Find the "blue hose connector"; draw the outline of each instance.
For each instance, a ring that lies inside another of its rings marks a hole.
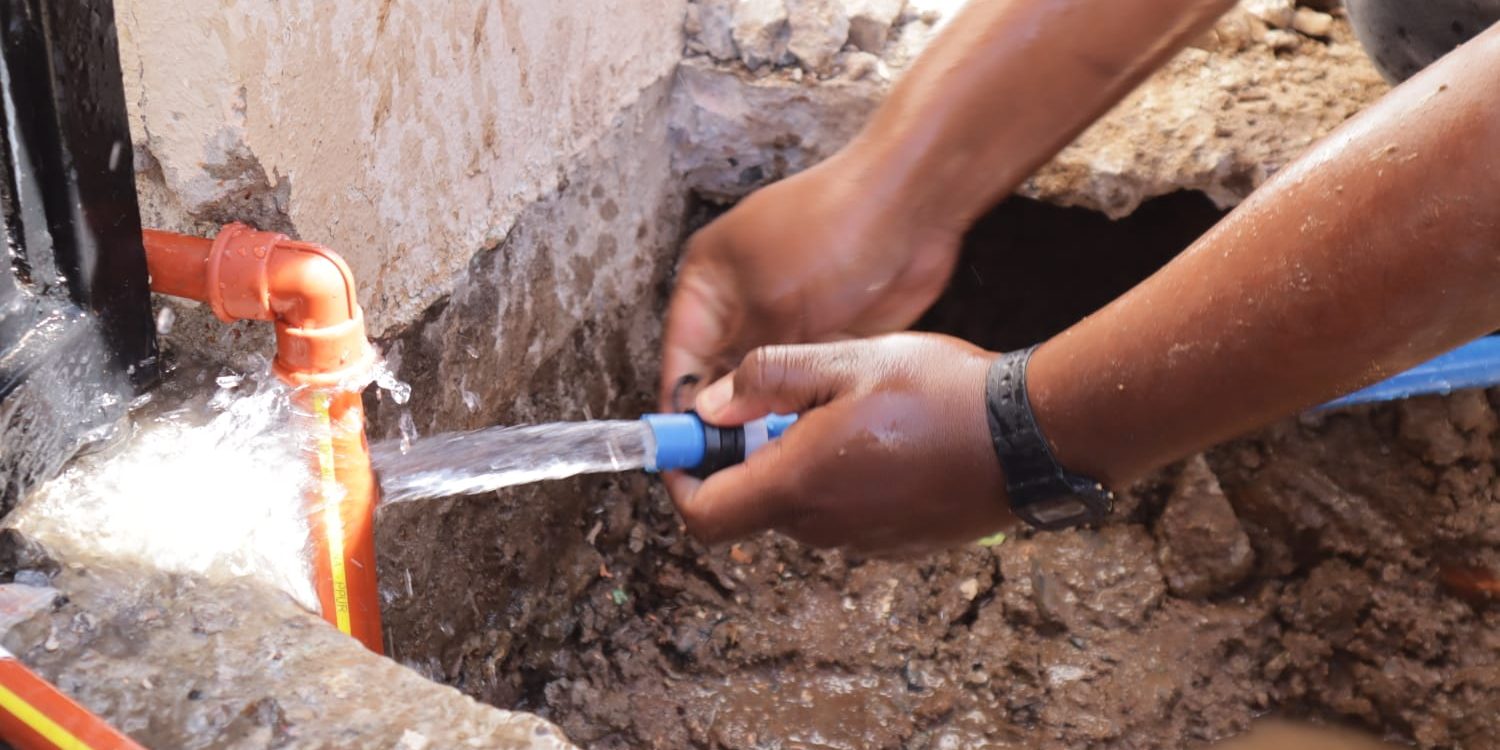
[[[640,418],[651,430],[655,444],[654,449],[648,452],[646,470],[652,472],[680,470],[701,478],[739,463],[769,442],[781,436],[797,419],[797,415],[773,415],[735,427],[721,427],[705,423],[695,413],[649,414]]]

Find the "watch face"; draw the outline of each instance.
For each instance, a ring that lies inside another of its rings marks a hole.
[[[1024,508],[1027,521],[1034,526],[1043,529],[1057,529],[1071,527],[1091,520],[1095,516],[1091,504],[1079,496],[1063,495],[1027,504]]]

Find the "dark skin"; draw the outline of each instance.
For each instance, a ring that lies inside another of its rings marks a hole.
[[[983,372],[994,355],[947,337],[900,334],[857,342],[759,348],[769,344],[836,341],[906,328],[937,297],[952,267],[961,230],[1231,4],[1182,0],[1015,0],[970,5],[905,78],[854,143],[826,163],[757,193],[692,239],[669,315],[664,356],[664,388],[688,373],[715,376],[745,362],[698,396],[697,408],[708,420],[732,425],[774,411],[799,411],[804,417],[777,443],[703,482],[671,476],[668,486],[691,531],[714,542],[773,527],[813,544],[894,553],[973,540],[1010,524],[983,412]],[[1064,465],[1119,487],[1166,462],[1398,371],[1500,326],[1500,130],[1500,93],[1491,72],[1500,67],[1500,29],[1496,27],[1413,79],[1290,166],[1185,253],[1140,286],[1037,350],[1027,384],[1039,422]]]

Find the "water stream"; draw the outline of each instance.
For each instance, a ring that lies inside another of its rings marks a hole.
[[[649,426],[638,420],[596,420],[491,428],[435,436],[413,440],[408,437],[384,441],[372,446],[372,461],[382,489],[384,503],[487,492],[514,485],[591,473],[626,471],[643,468],[655,444]]]

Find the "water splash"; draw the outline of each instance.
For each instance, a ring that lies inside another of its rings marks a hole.
[[[651,429],[640,420],[602,420],[490,428],[467,432],[444,434],[418,440],[406,438],[384,441],[372,446],[372,461],[383,491],[382,503],[481,493],[519,484],[570,477],[578,474],[625,471],[643,468],[655,447]]]
[[[246,373],[222,373],[212,380],[220,387],[207,399],[200,391],[209,380],[207,371],[178,371],[165,383],[155,402],[134,416],[124,440],[114,449],[78,458],[55,479],[36,489],[8,523],[47,544],[73,548],[77,554],[140,561],[164,571],[199,574],[212,580],[248,576],[286,591],[304,606],[315,610],[318,602],[312,585],[304,493],[310,479],[307,461],[291,428],[291,390],[271,376],[268,363]]]
[[[393,401],[398,405],[404,405],[409,401],[412,391],[411,385],[399,379],[393,370],[384,359],[377,359],[374,365],[373,381],[377,387],[390,394]]]

